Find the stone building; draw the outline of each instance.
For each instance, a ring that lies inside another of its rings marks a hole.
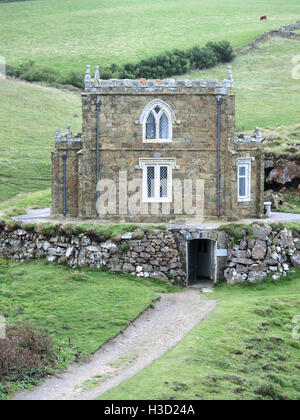
[[[263,175],[264,163],[260,131],[256,128],[253,136],[235,137],[235,97],[232,87],[233,81],[231,69],[223,82],[212,81],[170,80],[100,80],[98,67],[92,80],[88,65],[85,80],[85,90],[82,94],[83,133],[73,136],[69,130],[62,136],[58,129],[55,139],[55,148],[52,153],[52,215],[98,219],[102,221],[122,222],[183,223],[217,219],[235,220],[247,217],[263,217]]]

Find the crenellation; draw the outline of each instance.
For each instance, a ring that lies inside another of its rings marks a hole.
[[[229,93],[232,87],[233,81],[231,66],[228,67],[228,73],[226,78],[222,83],[217,80],[192,80],[188,79],[182,80],[169,79],[161,80],[153,80],[141,78],[140,80],[122,79],[101,80],[98,65],[96,68],[94,79],[91,79],[90,70],[90,66],[87,66],[85,81],[85,93],[99,93],[104,94],[107,89],[112,94],[112,89],[116,90],[118,89],[129,94],[131,90],[133,93],[142,92],[159,92],[163,93],[170,92],[176,92],[180,89],[198,89],[196,94],[206,93],[209,89],[216,89],[215,94],[225,94]],[[205,91],[201,92],[203,88]]]
[[[257,127],[256,126],[254,132],[253,136],[252,136],[248,134],[242,134],[238,136],[235,137],[234,140],[235,143],[250,143],[252,142],[257,143],[261,143],[262,141],[262,137],[261,130]]]

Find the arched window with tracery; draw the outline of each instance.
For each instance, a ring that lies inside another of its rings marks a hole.
[[[172,140],[173,123],[177,122],[173,111],[167,104],[160,100],[155,100],[148,104],[145,108],[142,113],[139,121],[143,126],[143,142],[171,142]]]

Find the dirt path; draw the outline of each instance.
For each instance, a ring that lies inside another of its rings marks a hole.
[[[15,396],[13,400],[91,400],[134,375],[163,354],[177,343],[216,307],[216,301],[207,300],[205,295],[201,294],[198,289],[189,288],[179,293],[173,294],[163,294],[160,301],[156,302],[155,309],[149,309],[130,325],[123,333],[107,343],[82,365],[75,364],[69,367],[67,371],[58,376],[49,378],[40,386],[29,392],[23,392]]]

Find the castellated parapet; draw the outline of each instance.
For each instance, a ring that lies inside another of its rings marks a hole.
[[[263,154],[257,129],[254,136],[235,137],[235,99],[231,66],[223,82],[198,80],[101,80],[98,67],[93,78],[87,65],[84,91],[82,95],[82,134],[73,136],[68,128],[65,136],[57,132],[55,139],[55,148],[52,153],[52,214],[56,217],[64,215],[83,218],[97,218],[101,221],[130,222],[138,223],[189,222],[220,218],[230,220],[247,217],[261,217],[263,212]]]

